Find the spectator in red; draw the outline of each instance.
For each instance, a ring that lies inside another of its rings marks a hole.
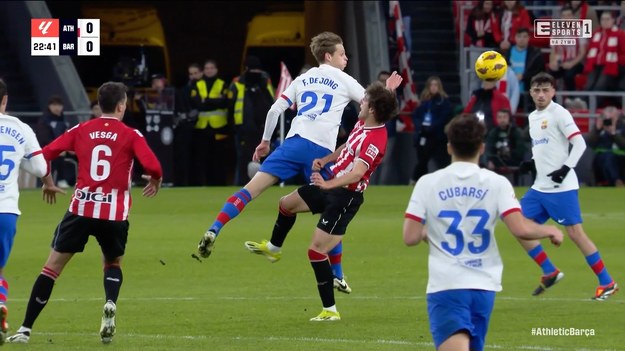
[[[601,28],[595,32],[590,43],[587,57],[584,66],[584,73],[588,74],[585,90],[600,91],[610,91],[619,89],[619,82],[620,78],[625,76],[625,32],[616,27],[613,13],[609,11],[604,11],[601,16]]]
[[[511,46],[515,44],[515,37],[516,33],[519,28],[533,28],[531,22],[529,13],[519,1],[513,1],[508,0],[503,1],[504,5],[499,20],[502,36],[502,40],[499,45],[500,49],[505,52],[509,50]]]
[[[549,60],[549,72],[555,79],[563,78],[564,82],[565,90],[572,91],[576,90],[575,77],[577,74],[582,73],[584,68],[583,64],[588,48],[588,43],[587,39],[581,38],[575,39],[575,45],[552,45]],[[566,4],[561,10],[561,19],[574,19],[573,9]]]
[[[485,47],[489,48],[498,46],[502,38],[497,18],[493,10],[493,1],[489,0],[481,0],[472,10],[468,18],[466,32],[471,39],[471,45],[478,47]]]
[[[591,7],[586,1],[582,0],[571,0],[567,1],[570,5],[573,11],[574,18],[579,19],[592,19],[592,29],[597,30],[600,25],[597,13],[594,8]]]
[[[507,97],[503,93],[496,89],[497,81],[488,81],[484,80],[480,89],[475,90],[472,94],[468,103],[463,111],[465,113],[475,113],[479,118],[483,118],[483,119],[488,132],[497,125],[496,116],[498,111],[505,109],[510,110],[510,103]]]

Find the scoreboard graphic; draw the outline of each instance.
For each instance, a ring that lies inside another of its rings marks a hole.
[[[44,18],[38,18],[36,19],[31,19],[31,56],[57,56],[61,55],[96,56],[100,55],[100,19],[66,19]]]

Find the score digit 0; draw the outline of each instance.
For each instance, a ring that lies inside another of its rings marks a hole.
[[[78,19],[78,26],[79,30],[78,35],[78,56],[100,56],[100,19]]]

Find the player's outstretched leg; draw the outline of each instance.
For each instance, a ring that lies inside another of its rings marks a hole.
[[[241,213],[245,207],[252,199],[250,192],[244,188],[242,188],[226,200],[220,212],[217,216],[214,223],[202,237],[198,245],[198,253],[201,257],[208,258],[212,252],[215,241],[220,231],[229,221],[233,219]]]

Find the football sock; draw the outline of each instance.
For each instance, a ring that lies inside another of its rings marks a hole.
[[[40,274],[34,283],[28,303],[24,321],[22,326],[30,329],[41,312],[46,305],[51,294],[56,279],[58,278],[59,274],[44,266]]]
[[[291,213],[280,206],[279,209],[279,213],[275,223],[270,241],[270,243],[279,248],[282,247],[288,233],[292,228],[296,221],[296,214]]]
[[[343,274],[341,261],[342,255],[342,240],[329,252],[329,258],[333,274],[333,276],[339,279],[344,279]]]
[[[8,283],[4,278],[3,276],[0,276],[0,303],[2,303],[2,304],[6,303],[8,296]]]
[[[598,251],[594,253],[585,257],[588,264],[597,276],[599,281],[599,284],[603,286],[610,284],[614,281],[606,269]]]
[[[308,256],[316,278],[318,290],[324,308],[329,308],[335,305],[333,286],[333,280],[332,271],[328,260],[328,256],[313,250],[309,248],[308,252]]]
[[[104,270],[104,285],[105,295],[106,301],[110,300],[116,303],[118,298],[120,289],[123,281],[123,276],[121,268],[119,265],[105,265]]]
[[[544,275],[548,275],[555,272],[557,269],[552,263],[543,249],[542,245],[540,244],[528,252],[529,256],[540,266],[542,270]]]
[[[325,310],[333,312],[337,312],[337,310],[336,305],[335,305],[328,307],[324,307],[323,310]]]
[[[231,220],[240,214],[248,203],[252,200],[251,194],[244,188],[242,188],[231,196],[232,197],[228,198],[213,224],[210,229],[212,231],[217,235],[218,235],[223,226]]]

